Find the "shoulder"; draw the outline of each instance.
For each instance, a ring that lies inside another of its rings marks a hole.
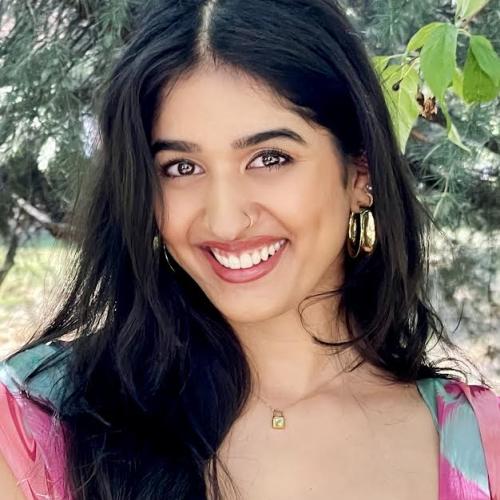
[[[0,361],[0,383],[4,384],[12,394],[20,394],[49,404],[57,412],[59,408],[68,383],[67,370],[67,358],[71,350],[71,343],[59,341],[52,341],[22,350]]]
[[[57,363],[30,380],[29,375],[45,361],[57,359],[53,355],[64,346],[42,344],[14,355],[0,362],[0,461],[7,465],[22,491],[27,498],[40,498],[35,495],[44,495],[48,498],[65,498],[65,489],[63,476],[64,456],[63,427],[57,416],[62,392],[59,387],[63,382],[63,368]],[[35,399],[48,404],[52,411],[45,410],[35,403]]]
[[[490,498],[489,494],[500,493],[500,459],[498,453],[500,446],[500,398],[493,390],[481,385],[469,384],[457,380],[438,377],[417,380],[418,389],[429,407],[440,436],[440,465],[441,483],[450,488],[460,488],[477,493],[477,498]],[[458,494],[455,490],[450,490],[449,495]]]
[[[470,384],[457,380],[440,377],[421,379],[417,381],[417,386],[423,398],[429,407],[439,428],[444,428],[456,419],[458,414],[467,414],[470,418],[461,420],[461,423],[465,425],[472,420],[481,424],[486,421],[493,427],[498,427],[500,423],[500,397],[491,389],[482,385]]]
[[[26,497],[24,493],[17,480],[17,477],[13,474],[12,470],[4,456],[0,452],[0,490],[4,496],[4,498],[7,498],[11,500],[24,500]]]

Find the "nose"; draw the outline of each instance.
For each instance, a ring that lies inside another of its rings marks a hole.
[[[242,179],[236,179],[227,175],[225,178],[220,177],[212,179],[206,195],[205,212],[205,220],[206,226],[212,234],[214,239],[225,241],[237,240],[243,232],[244,233],[250,222],[249,218],[246,214],[250,212],[249,206],[250,204],[249,197],[244,185]]]

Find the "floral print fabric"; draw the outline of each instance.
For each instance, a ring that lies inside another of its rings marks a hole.
[[[41,360],[61,348],[52,344],[43,344],[20,353],[7,362],[0,362],[0,451],[9,465],[27,499],[71,500],[64,477],[64,429],[57,417],[60,384],[64,384],[64,372],[59,369],[50,370],[26,384],[23,379]],[[439,486],[439,500],[500,500],[500,397],[484,387],[442,378],[425,378],[417,381],[417,388],[430,411],[440,437]],[[52,416],[42,411],[32,401],[33,396],[49,401],[55,410]]]

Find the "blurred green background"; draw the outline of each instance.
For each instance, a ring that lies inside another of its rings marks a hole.
[[[365,41],[383,84],[400,144],[415,174],[419,195],[433,213],[442,231],[434,233],[431,264],[434,305],[454,339],[498,386],[500,378],[500,275],[499,271],[500,233],[500,130],[498,100],[500,85],[499,39],[500,11],[498,1],[476,0],[414,0],[343,1],[347,13]],[[0,357],[11,351],[32,333],[35,326],[46,319],[51,301],[57,300],[57,285],[64,284],[65,251],[71,233],[68,215],[82,176],[91,163],[98,139],[95,129],[96,100],[105,74],[130,32],[129,15],[143,2],[118,0],[0,0]]]

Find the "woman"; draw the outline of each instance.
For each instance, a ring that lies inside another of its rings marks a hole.
[[[487,386],[469,386],[429,361],[426,347],[432,339],[453,348],[426,296],[427,234],[430,219],[414,193],[414,181],[397,148],[379,83],[363,46],[334,0],[253,0],[185,1],[164,0],[148,4],[109,78],[100,111],[101,149],[96,171],[89,174],[88,196],[79,203],[81,241],[67,298],[44,331],[2,364],[3,441],[3,485],[29,498],[120,499],[307,499],[471,499],[494,498],[498,482],[493,444],[498,428],[498,399]]]

